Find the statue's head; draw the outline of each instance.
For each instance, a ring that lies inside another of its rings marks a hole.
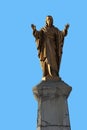
[[[49,16],[46,17],[46,26],[52,26],[53,24],[53,17],[49,15]]]

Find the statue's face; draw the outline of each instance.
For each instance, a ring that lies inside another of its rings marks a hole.
[[[52,26],[52,21],[51,17],[46,17],[46,22],[49,27]]]

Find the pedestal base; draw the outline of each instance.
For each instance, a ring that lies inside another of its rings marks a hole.
[[[70,130],[70,125],[69,116],[67,100],[68,97],[72,88],[62,81],[61,80],[59,81],[43,81],[35,87],[34,86],[33,91],[34,95],[38,102],[38,109],[37,126],[37,130]]]

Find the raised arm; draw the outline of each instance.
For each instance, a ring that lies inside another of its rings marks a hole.
[[[66,24],[64,30],[62,31],[64,36],[66,36],[68,32],[69,24]]]
[[[39,31],[36,30],[36,26],[33,24],[31,24],[31,29],[32,27],[34,37],[37,39],[39,38]]]
[[[33,24],[31,24],[31,27],[34,32],[36,30],[36,26]]]

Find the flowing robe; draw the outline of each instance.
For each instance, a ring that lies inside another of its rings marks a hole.
[[[35,30],[33,33],[34,37],[35,35],[37,46],[38,52],[38,56],[40,59],[42,67],[43,70],[43,65],[42,63],[45,62],[46,64],[50,66],[51,70],[57,72],[55,73],[59,73],[60,62],[61,60],[62,53],[62,49],[64,38],[65,35],[63,31],[61,31],[57,28],[53,26],[49,27],[46,26],[44,27],[39,31]]]

